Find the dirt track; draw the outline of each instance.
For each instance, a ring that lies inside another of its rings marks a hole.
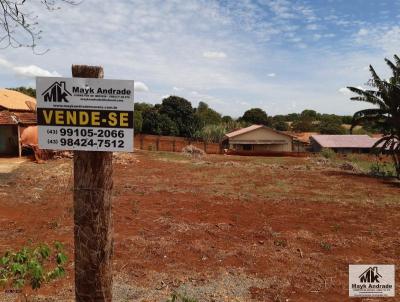
[[[178,154],[139,152],[134,155],[119,155],[115,162],[114,209],[115,233],[115,286],[114,291],[115,301],[165,301],[174,289],[202,301],[348,301],[348,263],[377,263],[400,264],[400,226],[399,185],[382,180],[323,167],[312,160],[305,158],[254,158],[223,156],[209,156],[203,160],[193,161]],[[64,241],[72,258],[72,227],[71,160],[64,159],[43,164],[24,163],[15,171],[0,175],[0,251],[20,247],[30,239],[34,242],[51,242],[57,240]],[[40,290],[39,295],[54,297],[55,301],[73,300],[73,265],[70,261],[67,277]],[[12,301],[12,295],[0,294],[0,300]]]

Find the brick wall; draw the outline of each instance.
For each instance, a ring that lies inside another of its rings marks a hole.
[[[134,137],[134,148],[145,150],[160,151],[180,152],[184,147],[191,144],[203,150],[209,154],[220,154],[221,152],[220,145],[217,143],[207,143],[200,141],[190,141],[189,139],[181,137],[166,136],[162,136],[142,134],[136,134]]]

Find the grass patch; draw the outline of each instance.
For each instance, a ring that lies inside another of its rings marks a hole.
[[[171,296],[166,302],[198,302],[198,300],[194,298],[189,297],[185,294],[173,293]]]

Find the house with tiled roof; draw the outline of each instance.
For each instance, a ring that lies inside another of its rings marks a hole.
[[[21,155],[22,149],[20,142],[20,138],[23,131],[28,127],[36,124],[36,99],[19,92],[7,89],[0,89],[0,155]]]
[[[293,136],[262,125],[251,125],[251,126],[234,131],[226,134],[224,141],[229,150],[238,152],[253,153],[260,153],[258,154],[276,152],[293,152]]]

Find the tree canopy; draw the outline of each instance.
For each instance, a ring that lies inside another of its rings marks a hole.
[[[193,137],[195,132],[200,128],[200,123],[199,118],[195,115],[195,111],[189,101],[183,98],[176,96],[170,96],[170,97],[163,99],[159,109],[159,114],[164,114],[176,125],[177,131],[177,135],[185,137]]]
[[[214,125],[218,124],[222,122],[221,114],[212,109],[204,102],[199,102],[199,104],[197,108],[195,113],[200,123],[200,126],[203,127],[207,125]]]
[[[384,135],[375,145],[382,152],[388,152],[392,155],[398,178],[400,178],[400,59],[396,54],[394,57],[395,62],[385,59],[386,62],[392,72],[392,76],[387,80],[382,80],[370,64],[370,70],[372,77],[371,84],[375,89],[366,90],[354,87],[347,87],[358,96],[351,97],[351,100],[366,102],[372,104],[373,108],[361,110],[357,112],[353,115],[352,126],[369,124],[373,123],[381,128]]]
[[[247,110],[240,119],[242,121],[251,124],[259,124],[269,126],[271,123],[266,112],[260,108],[254,108]]]

